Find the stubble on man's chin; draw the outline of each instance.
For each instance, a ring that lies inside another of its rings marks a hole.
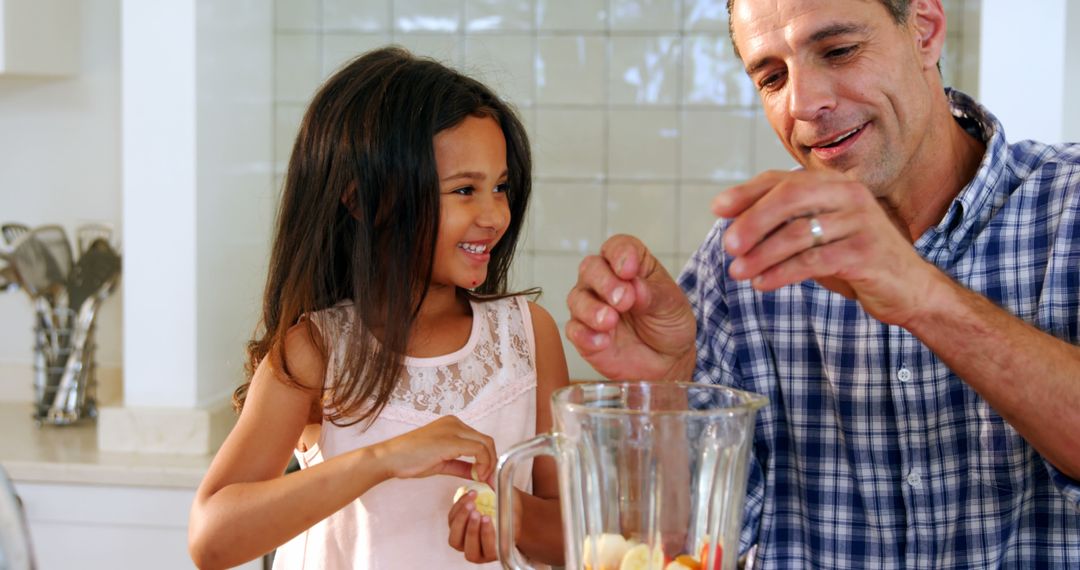
[[[889,167],[886,160],[878,159],[870,170],[859,166],[865,167],[865,163],[857,164],[849,168],[832,168],[817,164],[812,167],[821,170],[831,170],[863,185],[875,198],[894,227],[903,235],[908,236],[908,228],[900,212],[900,208],[894,195],[895,189],[894,180],[882,180]]]

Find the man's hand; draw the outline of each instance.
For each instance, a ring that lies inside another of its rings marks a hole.
[[[907,227],[892,217],[863,185],[833,171],[768,171],[743,184],[727,189],[713,200],[713,212],[720,217],[735,219],[724,234],[724,248],[733,258],[728,272],[733,279],[752,280],[754,289],[769,291],[808,279],[814,279],[829,289],[859,301],[864,310],[882,322],[902,326],[909,321],[934,284],[945,276],[918,255],[907,236]],[[815,239],[813,229],[814,219],[821,230]]]
[[[604,243],[598,256],[587,257],[580,265],[578,282],[567,297],[571,317],[566,326],[566,334],[582,356],[602,375],[610,379],[629,379],[689,381],[695,364],[696,349],[695,344],[696,322],[689,303],[681,289],[642,243],[632,236],[618,235],[610,238]]]

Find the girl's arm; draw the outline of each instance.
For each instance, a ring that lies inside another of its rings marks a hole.
[[[269,358],[264,358],[255,372],[241,416],[216,455],[196,494],[189,521],[189,551],[198,568],[228,568],[263,555],[320,521],[386,479],[396,477],[420,477],[442,472],[468,478],[469,466],[456,460],[459,456],[475,456],[480,476],[489,477],[496,461],[493,441],[453,418],[445,418],[397,438],[345,454],[283,477],[283,473],[313,409],[321,410],[320,398],[325,362],[311,341],[315,327],[307,321],[289,330],[284,346],[290,370],[302,388],[293,387],[278,379]]]
[[[533,494],[515,490],[515,534],[517,548],[530,559],[549,564],[562,565],[564,556],[557,471],[553,457],[541,456],[533,460]],[[537,390],[536,399],[536,434],[549,433],[552,427],[551,394],[569,383],[567,366],[558,329],[549,313],[538,305],[529,303],[536,342]],[[472,503],[476,493],[472,493],[453,506],[449,512],[450,538],[451,546],[464,552],[466,560],[473,562],[488,562],[497,560],[497,547],[494,524],[490,521],[483,522]]]

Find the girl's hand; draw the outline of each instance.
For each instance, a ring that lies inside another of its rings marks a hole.
[[[459,499],[451,508],[448,515],[449,531],[449,545],[456,550],[464,553],[467,561],[474,563],[484,563],[498,560],[495,523],[490,517],[482,515],[476,509],[475,500],[477,496],[476,491],[470,491]],[[522,508],[519,491],[513,489],[513,526],[515,539],[520,537],[521,529],[520,513]]]
[[[463,456],[474,457],[477,475],[480,479],[489,479],[493,474],[497,458],[494,439],[473,429],[454,416],[446,416],[417,429],[375,445],[372,449],[386,478],[419,478],[443,474],[469,479],[474,464],[457,459]]]

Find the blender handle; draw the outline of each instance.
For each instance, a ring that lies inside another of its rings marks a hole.
[[[513,532],[513,524],[512,499],[514,490],[513,476],[519,462],[531,459],[539,455],[548,455],[555,456],[555,436],[548,434],[541,434],[512,447],[499,457],[497,468],[496,488],[497,504],[497,540],[499,560],[505,570],[532,570],[532,566],[527,563],[519,553],[515,546],[516,541]]]

